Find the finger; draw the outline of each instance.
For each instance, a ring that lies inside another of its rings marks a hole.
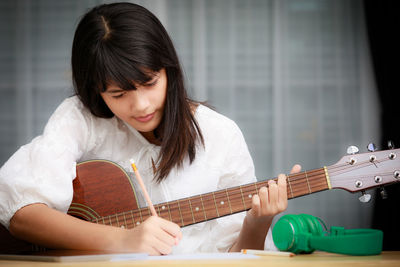
[[[154,228],[152,231],[154,236],[160,241],[164,244],[170,247],[171,247],[176,244],[175,239],[175,237],[170,234],[163,229],[162,228],[158,228],[154,227]]]
[[[274,204],[275,206],[278,200],[278,187],[276,182],[274,181],[276,180],[269,180],[268,183],[269,187],[268,191],[269,199],[268,203],[271,207],[271,209]]]
[[[279,176],[278,174],[278,196],[279,210],[282,211],[286,209],[288,200],[287,197],[287,184],[286,177],[284,174],[280,174]]]
[[[159,239],[159,236],[155,236],[154,240],[152,242],[152,249],[155,250],[158,254],[159,256],[160,254],[163,255],[170,254],[172,251],[172,245],[169,245],[164,242],[163,241]]]
[[[170,244],[172,245],[166,243],[162,240],[159,239],[158,242],[157,241],[155,245],[158,247],[156,247],[160,254],[165,255],[170,254],[172,252],[172,248],[174,244],[174,242],[172,239],[173,244]]]
[[[252,200],[252,207],[250,211],[252,215],[256,217],[257,216],[259,216],[260,212],[261,205],[259,196],[256,194],[257,195],[253,195]]]
[[[167,220],[157,217],[160,221],[160,227],[166,232],[174,238],[176,238],[179,240],[183,239],[182,238],[182,233],[179,226],[176,224]]]
[[[263,213],[263,212],[268,206],[268,190],[266,186],[263,186],[258,190],[258,194],[260,202],[260,212]]]
[[[301,165],[297,164],[295,164],[292,168],[291,172],[289,173],[292,174],[297,173],[301,171]]]

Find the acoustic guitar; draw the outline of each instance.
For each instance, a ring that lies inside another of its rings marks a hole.
[[[77,177],[73,180],[74,194],[73,199],[68,211],[70,215],[95,223],[125,228],[133,228],[147,219],[151,214],[149,207],[139,208],[135,190],[127,174],[121,167],[114,163],[106,160],[92,160],[77,164]],[[341,158],[336,164],[287,176],[287,189],[288,199],[294,198],[325,190],[338,189],[343,189],[353,193],[361,191],[366,197],[365,190],[390,184],[400,182],[400,149],[389,150],[347,155]],[[263,186],[268,186],[268,182],[266,180],[234,187],[158,204],[154,206],[159,216],[163,218],[174,222],[182,227],[245,211],[250,209],[252,196]],[[5,228],[0,227],[0,253],[19,253],[27,251],[38,250],[37,246],[18,240],[11,236]]]

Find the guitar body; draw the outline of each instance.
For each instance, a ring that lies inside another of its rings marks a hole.
[[[82,219],[91,221],[98,218],[131,210],[138,209],[137,199],[134,188],[127,173],[118,165],[110,161],[102,160],[83,161],[77,165],[77,177],[73,180],[74,193],[72,202],[67,214],[69,214]]]
[[[89,221],[102,217],[123,212],[125,211],[138,209],[137,198],[132,184],[126,172],[118,165],[110,161],[102,160],[92,160],[79,163],[76,170],[77,176],[73,182],[74,192],[73,199],[67,214]],[[18,239],[12,236],[6,228],[0,225],[0,254],[15,254],[41,250],[38,246],[29,243]]]

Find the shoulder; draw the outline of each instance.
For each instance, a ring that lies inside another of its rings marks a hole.
[[[77,96],[72,96],[63,100],[63,101],[56,109],[50,117],[47,123],[45,130],[45,132],[47,128],[57,127],[58,128],[63,125],[76,126],[78,127],[90,124],[91,121],[93,121],[94,117],[91,113],[83,104]]]
[[[233,145],[245,142],[242,132],[237,124],[231,119],[215,111],[210,108],[203,105],[199,105],[196,111],[195,118],[200,128],[201,132],[203,136],[206,147],[215,149],[220,150],[228,149],[231,144]]]
[[[65,115],[67,115],[76,114],[76,115],[80,114],[86,117],[90,117],[91,115],[90,111],[85,107],[84,106],[77,96],[73,96],[66,98],[56,109],[52,116],[61,116],[65,117]]]
[[[201,130],[212,131],[221,131],[225,132],[240,131],[236,123],[231,119],[222,114],[215,111],[210,108],[203,105],[199,105],[196,110],[196,114],[195,117],[200,126]]]

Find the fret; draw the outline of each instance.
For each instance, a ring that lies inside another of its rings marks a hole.
[[[160,217],[161,217],[160,208],[159,206],[154,206],[154,207],[156,210],[157,215]],[[157,212],[158,209],[158,214]]]
[[[190,225],[194,223],[195,223],[194,220],[193,213],[191,209],[190,202],[190,198],[180,199],[179,202],[180,210],[182,214],[184,225]]]
[[[291,196],[289,197],[288,195],[288,198],[294,198],[293,191],[291,184],[290,178],[288,174],[287,179],[287,186],[289,187],[288,194],[290,191]]]
[[[293,196],[296,197],[308,194],[309,192],[306,183],[307,182],[302,172],[299,174],[295,174],[291,175],[291,184],[293,191]]]
[[[125,211],[123,214],[124,221],[124,225],[122,225],[126,228],[128,228],[128,225],[126,220]]]
[[[134,217],[133,212],[132,210],[130,211],[133,228],[134,227],[136,226]]]
[[[117,227],[121,227],[120,226],[118,218],[118,215],[115,215]]]
[[[169,211],[170,213],[172,218],[171,221],[181,226],[183,226],[183,221],[182,216],[179,209],[179,204],[177,200],[171,202],[170,201],[168,205]]]
[[[245,202],[243,193],[242,186],[239,186],[240,191],[241,195],[242,202],[244,210],[248,209],[247,208]]]
[[[196,222],[193,212],[193,209],[190,197],[189,196],[188,200],[191,213],[193,221],[193,223],[197,223]]]
[[[231,202],[230,201],[228,191],[226,188],[225,191],[227,198],[230,211],[231,215],[233,213],[232,210]]]
[[[203,194],[202,196],[203,208],[205,212],[207,219],[211,219],[219,217],[218,212],[216,205],[215,200],[213,193],[209,193],[207,194]]]
[[[169,206],[165,203],[159,205],[157,206],[158,208],[159,213],[158,211],[158,213],[161,218],[172,221],[170,215],[169,208],[166,207]]]
[[[232,213],[230,207],[229,208],[229,203],[227,197],[225,189],[220,191],[214,192],[214,195],[217,208],[218,212],[218,215],[221,216],[225,215],[230,214]]]
[[[111,216],[108,216],[110,226],[114,226],[112,225]]]
[[[137,226],[141,224],[144,220],[144,218],[143,218],[141,209],[139,209],[135,211],[136,225]]]
[[[306,172],[291,175],[292,196],[295,197],[301,196],[326,189],[325,175],[323,169],[319,169],[317,170],[313,170],[306,173]]]
[[[207,220],[207,216],[204,208],[204,203],[202,195],[200,195],[200,198],[203,211],[205,220]]]
[[[243,211],[243,201],[241,193],[239,187],[236,187],[228,190],[227,191],[226,189],[230,206],[231,212],[234,213],[238,212]]]
[[[252,198],[255,192],[254,191],[253,186],[252,184],[248,185],[250,184],[242,186],[241,187],[241,188],[245,205],[248,208],[246,209],[250,209],[251,207],[252,202]]]
[[[193,215],[193,219],[195,222],[199,222],[207,220],[207,218],[205,214],[204,207],[201,198],[201,196],[197,196],[190,199],[190,201]]]
[[[143,218],[141,210],[141,208],[138,209],[139,213],[140,219],[139,225],[142,221],[143,223]],[[138,226],[138,223],[137,224]]]
[[[179,200],[177,200],[178,207],[179,213],[181,220],[181,226],[185,226],[182,213]]]
[[[307,172],[306,171],[304,172],[307,184],[310,195],[312,193],[310,185],[308,178]]]
[[[152,216],[152,215],[151,211],[149,207],[146,207],[142,209],[141,213],[143,217],[143,221],[141,222],[143,222],[151,216]]]
[[[314,178],[309,178],[310,182],[310,185],[312,192],[317,192],[322,190],[327,189],[328,185],[327,183],[325,170],[322,168],[323,169],[319,169],[311,171],[308,172],[309,176],[311,176]]]
[[[218,207],[216,202],[215,193],[214,191],[212,194],[213,198],[216,211],[218,217],[220,217]]]
[[[173,221],[170,210],[170,205],[171,204],[167,203],[168,212],[171,223]]]
[[[103,225],[106,225],[104,218],[105,217],[100,218],[102,219]]]
[[[258,192],[257,183],[256,182],[254,183],[253,184],[256,191],[257,196],[259,193]]]

